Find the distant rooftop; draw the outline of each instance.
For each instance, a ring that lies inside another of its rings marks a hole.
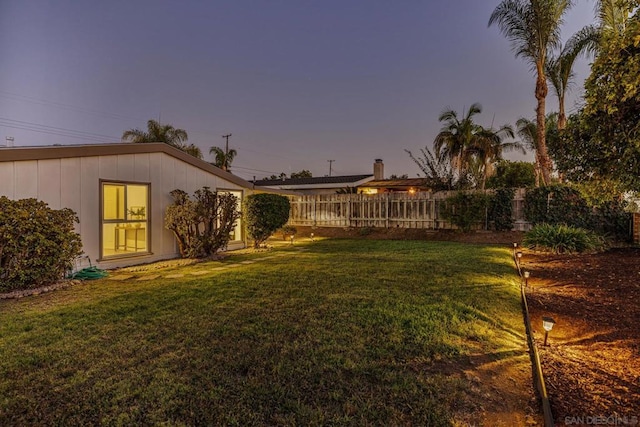
[[[290,186],[307,185],[330,184],[342,184],[344,185],[353,184],[368,178],[373,178],[373,174],[365,174],[363,175],[327,176],[323,177],[302,178],[270,179],[257,180],[253,183],[257,186]]]

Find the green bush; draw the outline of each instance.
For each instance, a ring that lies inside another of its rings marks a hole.
[[[496,231],[509,231],[513,229],[513,207],[512,203],[515,195],[515,190],[512,188],[501,188],[496,190],[489,203],[489,219],[493,222],[493,226]]]
[[[529,247],[538,249],[549,250],[555,253],[570,253],[590,251],[598,251],[604,249],[604,239],[592,231],[564,225],[539,224],[525,234],[523,241],[524,245]]]
[[[46,203],[35,199],[11,200],[3,195],[0,199],[0,291],[7,291],[34,288],[55,282],[63,278],[72,267],[75,259],[83,252],[80,236],[74,231],[74,226],[78,221],[76,214],[70,209],[53,210]]]
[[[543,223],[548,224],[563,224],[580,228],[589,228],[591,211],[586,201],[578,191],[570,187],[561,185],[553,185],[528,190],[525,196],[524,209],[525,217],[527,221],[534,225]]]
[[[475,224],[479,223],[486,219],[487,209],[489,205],[490,197],[481,193],[472,193],[459,191],[453,196],[447,198],[444,204],[441,208],[441,216],[459,228],[464,232],[469,232]]]
[[[207,186],[195,192],[195,200],[191,200],[186,192],[179,190],[173,190],[170,194],[174,199],[174,203],[168,207],[165,216],[165,227],[173,232],[178,242],[180,252],[182,257],[193,258],[200,258],[210,256],[227,246],[232,232],[240,215],[237,209],[238,203],[237,197],[227,192],[212,192]]]
[[[245,217],[248,235],[254,240],[254,247],[258,248],[266,240],[275,232],[286,224],[289,218],[290,208],[290,203],[287,197],[275,194],[262,193],[248,196],[245,203]]]
[[[590,198],[591,203],[588,202],[580,188],[558,185],[528,190],[525,199],[525,218],[534,225],[539,224],[562,224],[574,227],[588,229],[617,240],[628,240],[630,236],[631,213],[626,212],[627,203],[618,198],[610,198],[606,200],[602,196],[597,200]]]
[[[289,225],[285,225],[279,230],[281,231],[283,236],[283,240],[288,240],[286,239],[291,237],[289,236],[295,235],[297,232],[297,228],[293,226]]]

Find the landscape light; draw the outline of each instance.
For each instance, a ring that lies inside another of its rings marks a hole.
[[[310,235],[311,241],[314,241],[314,233],[311,233]]]
[[[553,318],[549,317],[543,317],[542,319],[543,323],[543,327],[545,331],[544,346],[547,346],[547,342],[548,334],[553,328],[555,324],[555,320]]]
[[[519,250],[516,254],[516,256],[518,260],[519,261],[520,261],[523,255],[524,254],[520,251]]]
[[[530,276],[530,272],[528,271],[524,271],[523,276],[525,280],[525,287],[528,287],[528,280]]]
[[[518,245],[517,242],[514,242],[513,245],[514,249],[517,248]]]
[[[292,246],[294,243],[294,236],[293,233],[290,237],[290,240]]]

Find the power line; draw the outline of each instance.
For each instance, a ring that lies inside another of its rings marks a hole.
[[[120,142],[120,140],[112,136],[77,130],[39,124],[31,122],[17,120],[0,117],[0,125],[8,128],[17,129],[40,133],[59,136],[103,142]]]

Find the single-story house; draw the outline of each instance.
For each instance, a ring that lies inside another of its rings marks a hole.
[[[351,191],[355,192],[357,188],[375,179],[383,179],[384,175],[384,166],[381,159],[376,159],[374,165],[373,174],[366,174],[300,178],[269,179],[257,180],[253,182],[257,188],[276,189],[296,192],[300,194],[335,194],[342,191]]]
[[[431,188],[427,186],[425,178],[398,178],[396,179],[392,179],[376,180],[370,181],[362,185],[358,186],[357,193],[370,194],[375,194],[395,192],[399,192],[414,193],[418,192],[431,191]]]
[[[76,229],[81,237],[84,251],[93,263],[102,268],[114,268],[172,258],[179,256],[178,246],[172,233],[164,227],[165,210],[173,201],[170,192],[178,188],[191,195],[206,185],[213,191],[224,191],[236,195],[241,202],[245,196],[253,192],[253,184],[163,143],[134,144],[130,143],[111,144],[4,148],[0,149],[0,195],[13,199],[35,198],[46,202],[53,209],[70,208],[80,217]],[[229,250],[245,247],[246,241],[242,220],[239,220],[228,246]]]

